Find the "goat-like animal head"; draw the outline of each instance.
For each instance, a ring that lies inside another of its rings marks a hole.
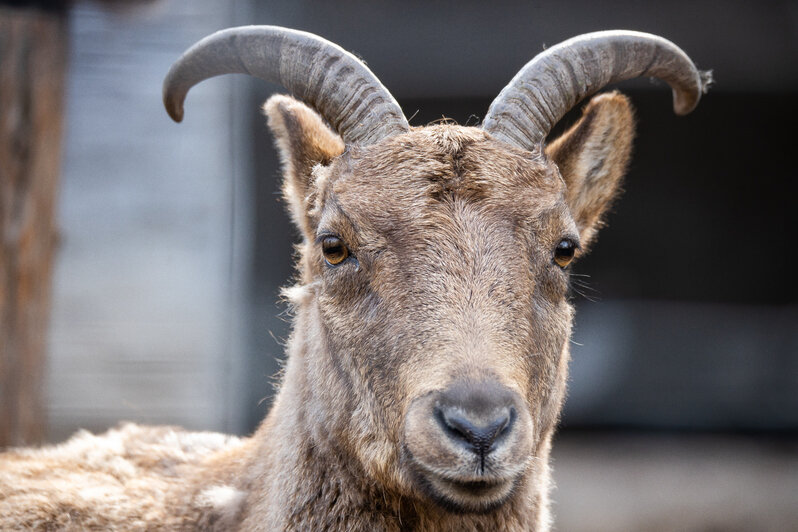
[[[331,43],[308,34],[271,26],[228,29],[199,42],[176,63],[165,81],[164,100],[173,118],[180,120],[184,96],[193,84],[220,73],[245,72],[281,83],[319,112],[292,98],[274,95],[264,106],[285,165],[284,193],[302,237],[298,286],[289,290],[298,312],[287,379],[295,378],[310,421],[309,437],[332,442],[340,456],[357,457],[361,469],[383,489],[456,511],[487,512],[515,497],[524,497],[537,475],[545,475],[545,459],[564,396],[573,309],[567,297],[569,264],[587,249],[626,169],[634,132],[632,110],[625,96],[612,92],[592,98],[578,123],[546,147],[543,142],[551,127],[578,101],[611,82],[647,74],[662,78],[673,86],[677,113],[690,112],[708,83],[679,48],[659,37],[632,32],[602,32],[572,39],[537,56],[516,76],[493,103],[481,128],[439,125],[411,129],[392,96],[360,61]]]

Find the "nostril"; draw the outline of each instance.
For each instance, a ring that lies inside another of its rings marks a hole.
[[[435,410],[436,419],[450,438],[466,445],[483,457],[492,451],[495,443],[510,432],[515,419],[515,409],[505,407],[493,412],[491,416],[476,416],[455,406],[443,407],[438,406]]]
[[[510,407],[505,421],[498,433],[497,438],[501,437],[510,432],[515,421],[516,416],[516,412],[514,407]]]
[[[437,408],[436,412],[438,419],[451,438],[464,440],[469,443],[473,438],[473,427],[464,416],[459,413],[456,409],[450,408],[445,409]]]

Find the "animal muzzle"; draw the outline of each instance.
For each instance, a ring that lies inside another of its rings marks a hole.
[[[470,386],[466,383],[459,383],[439,394],[432,411],[444,436],[449,438],[453,443],[474,454],[480,461],[480,474],[484,474],[485,459],[511,434],[516,416],[512,393],[492,383],[476,386]]]
[[[527,470],[532,457],[532,423],[528,410],[518,394],[495,381],[459,380],[442,390],[427,394],[413,401],[407,413],[403,437],[403,451],[405,463],[417,488],[426,496],[445,507],[458,511],[484,512],[500,506],[511,494],[515,485]]]

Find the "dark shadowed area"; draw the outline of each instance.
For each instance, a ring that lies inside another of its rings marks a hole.
[[[278,291],[290,281],[295,233],[279,199],[279,163],[259,107],[277,87],[238,76],[209,80],[191,91],[182,125],[171,124],[160,104],[160,83],[170,64],[186,47],[219,28],[242,24],[275,24],[314,32],[361,56],[397,99],[413,126],[446,118],[477,126],[494,97],[524,63],[545,47],[583,32],[619,28],[653,32],[676,42],[704,69],[714,69],[716,84],[689,117],[674,116],[667,86],[639,80],[614,87],[629,95],[637,111],[637,141],[624,188],[590,254],[573,268],[572,286],[576,315],[569,395],[554,450],[555,509],[558,531],[647,530],[798,530],[798,287],[793,281],[798,233],[798,179],[792,159],[798,104],[798,3],[785,1],[553,2],[364,2],[159,0],[112,7],[103,2],[73,2],[69,8],[69,53],[59,214],[60,242],[55,264],[47,389],[50,439],[61,439],[79,427],[102,431],[119,418],[249,434],[267,412],[289,322]],[[563,119],[553,136],[578,117],[578,108]],[[4,9],[22,9],[25,2],[0,2]]]

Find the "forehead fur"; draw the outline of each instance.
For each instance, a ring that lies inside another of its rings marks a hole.
[[[407,207],[414,207],[413,216],[421,216],[425,206],[432,207],[435,203],[457,199],[471,203],[476,202],[488,208],[494,205],[511,215],[528,216],[530,212],[552,210],[563,205],[564,184],[555,166],[538,150],[531,152],[515,148],[492,138],[488,133],[476,128],[445,124],[417,128],[369,147],[351,147],[328,168],[316,170],[322,204],[332,197],[349,207],[348,211],[395,219],[404,219]]]

